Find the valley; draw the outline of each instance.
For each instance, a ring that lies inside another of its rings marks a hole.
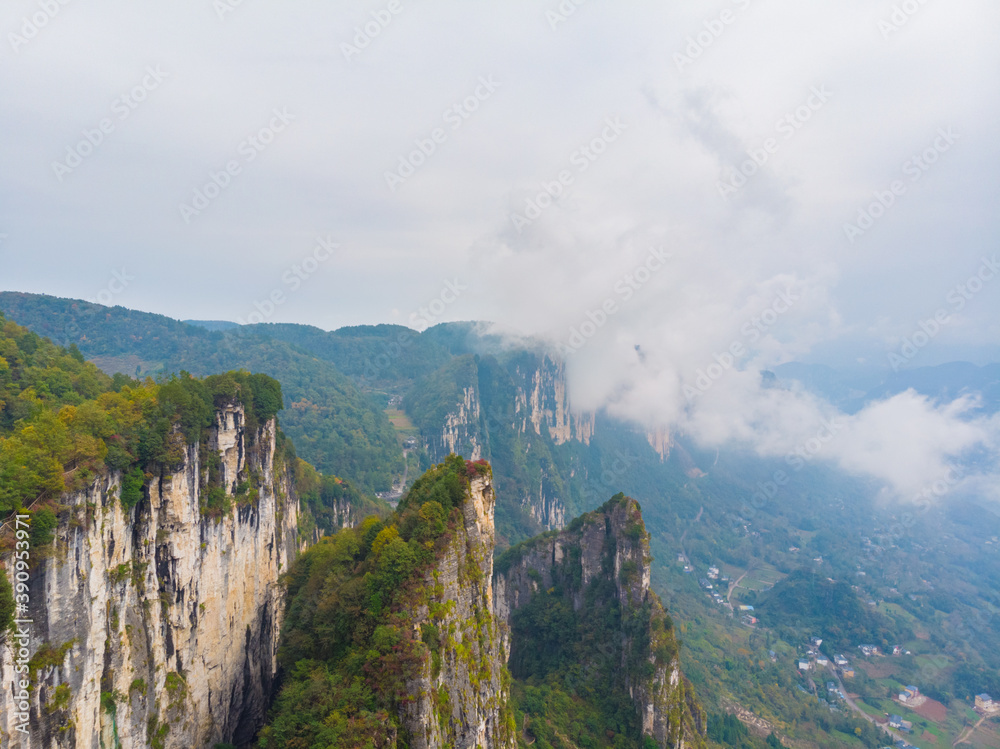
[[[491,462],[496,495],[495,536],[497,554],[539,533],[552,534],[621,491],[640,501],[649,538],[651,589],[659,593],[682,644],[679,664],[706,712],[709,744],[718,724],[748,747],[774,740],[791,747],[884,746],[891,732],[919,749],[956,743],[992,748],[994,717],[979,723],[973,696],[998,692],[999,517],[971,497],[914,512],[875,502],[871,485],[815,462],[805,463],[766,503],[751,506],[747,499],[779,472],[780,462],[735,451],[704,450],[681,435],[650,435],[604,414],[577,413],[568,398],[560,362],[541,351],[510,349],[470,323],[434,327],[399,346],[400,329],[387,326],[328,332],[298,326],[255,326],[250,330],[210,331],[142,313],[112,311],[110,328],[82,303],[24,295],[0,295],[0,308],[22,318],[112,370],[141,358],[201,372],[205,334],[233,366],[261,372],[279,349],[294,390],[285,390],[281,423],[297,454],[340,469],[324,476],[300,460],[297,492],[310,512],[298,528],[312,540],[359,522],[367,512],[387,514],[428,470],[454,453]],[[845,655],[853,675],[827,673],[805,650],[811,636],[824,639],[823,656]],[[566,695],[537,693],[522,685],[514,687],[515,698],[538,706],[564,701]],[[545,742],[569,746],[572,729],[553,724]],[[906,705],[891,696],[914,684],[927,701]],[[528,743],[541,717],[528,711],[518,740]],[[864,656],[858,646],[869,644],[903,653]],[[738,715],[749,734],[726,722],[726,715]],[[138,326],[144,335],[108,334]],[[828,679],[837,683],[837,696],[825,689]],[[329,455],[324,444],[343,445]]]

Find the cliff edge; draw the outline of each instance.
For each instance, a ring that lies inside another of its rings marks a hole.
[[[640,747],[647,738],[663,749],[704,746],[705,715],[681,673],[673,625],[657,595],[650,590],[650,557],[648,539],[638,502],[619,494],[600,508],[575,519],[561,532],[548,532],[509,549],[497,561],[494,580],[496,617],[506,624],[505,643],[512,675],[516,681],[521,737],[526,745],[543,736],[552,745],[570,745],[554,706],[568,696],[581,711],[578,721],[603,722],[601,742],[621,733],[630,743]]]

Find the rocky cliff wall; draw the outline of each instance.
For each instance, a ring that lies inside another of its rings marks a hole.
[[[494,582],[494,612],[505,624],[504,651],[516,655],[518,632],[513,625],[515,611],[529,604],[537,596],[563,593],[571,599],[573,609],[584,617],[596,615],[594,610],[582,610],[596,605],[591,587],[603,583],[606,590],[612,590],[620,612],[621,630],[613,642],[605,642],[599,655],[617,660],[617,670],[634,703],[643,735],[650,736],[659,746],[677,749],[704,744],[705,716],[680,671],[676,640],[659,598],[650,589],[650,558],[648,540],[638,503],[621,495],[598,510],[579,517],[558,534],[544,534],[509,550],[500,560]],[[641,645],[626,632],[625,621],[633,621],[640,615],[648,645]],[[569,631],[564,635],[571,640],[576,633]],[[654,668],[642,668],[643,660]]]
[[[20,749],[123,748],[198,749],[223,741],[245,746],[262,722],[271,692],[284,596],[276,581],[297,554],[298,505],[288,474],[275,461],[276,424],[272,421],[248,434],[241,405],[218,410],[208,447],[221,458],[222,487],[233,498],[239,482],[250,482],[257,497],[238,503],[223,517],[205,517],[198,507],[204,474],[197,445],[187,446],[183,466],[171,474],[152,478],[143,500],[127,512],[119,501],[120,475],[102,476],[85,491],[65,496],[55,542],[47,558],[37,560],[30,574],[31,651],[36,669],[30,694],[30,733],[18,732],[13,694],[18,681],[11,648],[3,646],[0,667],[0,745]]]
[[[430,626],[436,627],[440,644],[438,653],[424,658],[420,676],[406,686],[410,696],[401,718],[412,739],[412,749],[513,749],[515,742],[509,703],[509,681],[500,623],[493,615],[493,568],[495,496],[490,478],[478,477],[471,480],[469,497],[462,506],[462,524],[457,527],[451,541],[425,580],[428,599],[413,612],[413,628],[417,635]]]
[[[547,474],[552,463],[547,454],[551,446],[560,446],[572,441],[588,445],[594,433],[595,414],[574,412],[568,397],[564,365],[545,355],[529,355],[501,366],[495,363],[485,369],[476,365],[461,391],[461,400],[449,406],[442,424],[424,432],[426,449],[433,463],[442,461],[451,453],[458,453],[471,460],[486,458],[494,461],[495,467],[513,477],[523,477],[516,493],[507,494],[543,529],[562,528],[566,518],[566,499],[560,490],[566,477]],[[505,459],[495,452],[495,442],[499,434],[504,441],[516,441],[517,449]],[[482,392],[487,392],[487,401],[484,405]],[[511,460],[524,465],[508,465]]]
[[[517,374],[522,378],[518,391],[518,410],[523,412],[522,432],[526,432],[529,427],[537,434],[542,434],[543,424],[554,443],[558,445],[574,440],[589,444],[594,432],[595,414],[574,411],[568,397],[565,366],[546,355],[542,357],[535,368],[522,370],[519,366]]]

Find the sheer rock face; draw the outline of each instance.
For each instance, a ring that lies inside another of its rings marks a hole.
[[[509,656],[512,644],[510,628],[513,612],[530,602],[533,596],[560,583],[572,592],[573,608],[578,611],[583,608],[586,589],[599,578],[613,580],[615,594],[623,611],[635,610],[649,604],[652,620],[666,619],[660,599],[650,589],[650,557],[647,536],[638,503],[628,497],[582,517],[558,534],[540,536],[528,542],[506,570],[497,572],[494,579],[496,617],[507,625],[504,629],[504,650]],[[630,672],[625,675],[629,691],[641,720],[642,732],[655,740],[660,747],[678,748],[704,745],[705,715],[680,671],[673,631],[651,631],[647,659],[653,666],[652,677]],[[627,667],[624,656],[629,640],[623,631],[622,668]],[[666,661],[656,655],[657,649],[670,654]]]
[[[429,652],[424,659],[420,676],[406,685],[410,698],[401,715],[413,749],[513,749],[516,744],[510,721],[509,685],[505,667],[506,660],[499,623],[492,614],[493,592],[492,588],[495,496],[490,478],[480,477],[472,480],[470,494],[462,508],[462,523],[456,529],[449,545],[425,580],[428,603],[416,608],[413,618],[414,632],[419,638],[422,626],[435,625],[440,635],[440,658],[438,668]]]
[[[572,410],[568,396],[565,369],[563,364],[544,356],[536,370],[522,373],[525,381],[519,392],[519,407],[524,409],[526,419],[521,432],[527,431],[528,423],[536,434],[541,434],[543,423],[555,444],[559,445],[575,439],[585,444],[589,444],[594,432],[595,418],[594,413],[579,413]]]
[[[533,438],[545,436],[556,446],[575,440],[588,446],[594,433],[595,417],[594,413],[581,413],[573,410],[568,395],[564,365],[545,354],[522,362],[508,370],[512,387],[506,399],[486,406],[481,402],[480,383],[475,377],[463,387],[461,398],[448,412],[442,425],[426,437],[426,446],[432,462],[441,462],[451,453],[458,453],[471,460],[491,457],[490,434],[509,429],[523,438],[525,447],[529,449]],[[566,506],[543,475],[538,481],[537,490],[529,490],[517,500],[527,513],[544,529],[562,528],[566,519]]]
[[[30,734],[16,731],[11,687],[17,677],[10,647],[3,646],[0,664],[0,744],[21,749],[113,747],[211,748],[217,741],[246,745],[263,722],[271,694],[284,603],[277,576],[289,567],[298,549],[298,507],[289,476],[275,462],[276,425],[273,420],[248,435],[241,405],[219,409],[208,447],[220,455],[223,488],[232,497],[238,483],[254,476],[259,495],[252,503],[237,505],[222,518],[205,517],[199,511],[199,446],[187,446],[183,466],[170,475],[152,478],[145,499],[126,512],[118,499],[121,475],[102,476],[85,491],[65,496],[53,552],[32,569],[30,585],[31,653],[45,643],[64,652],[38,671],[37,684],[30,694]]]
[[[470,386],[464,388],[462,401],[457,405],[456,410],[447,415],[442,430],[440,442],[441,453],[438,459],[442,460],[451,453],[468,451],[467,459],[478,460],[482,458],[482,447],[479,434],[480,404],[477,392],[475,387]]]

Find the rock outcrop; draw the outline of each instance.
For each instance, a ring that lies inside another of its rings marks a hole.
[[[457,387],[448,391],[451,402],[440,402],[435,409],[424,409],[436,416],[431,422],[420,422],[425,447],[432,462],[441,462],[451,453],[458,453],[472,460],[485,459],[492,461],[500,476],[511,481],[503,487],[507,501],[517,503],[527,517],[543,529],[562,528],[566,517],[566,478],[553,471],[552,451],[571,444],[589,445],[595,426],[595,414],[575,411],[569,400],[564,364],[545,354],[524,354],[502,363],[491,355],[475,360],[469,355],[461,367],[449,365],[439,373],[439,380],[455,379]]]
[[[457,404],[454,410],[445,417],[439,440],[435,440],[432,449],[443,460],[448,454],[469,452],[464,456],[472,460],[479,460],[482,456],[482,446],[479,433],[480,407],[478,395],[475,387],[469,386],[463,389],[462,401]]]
[[[530,426],[536,434],[541,434],[543,425],[556,446],[574,440],[589,444],[594,432],[595,414],[574,411],[569,401],[564,364],[544,354],[534,367],[521,372],[521,366],[516,371],[523,378],[518,390],[517,407],[519,412],[524,414],[522,425],[523,433]]]
[[[658,596],[650,590],[650,560],[648,541],[638,502],[620,494],[599,509],[575,519],[565,530],[536,537],[507,551],[498,562],[494,580],[496,616],[506,623],[504,650],[510,654],[512,675],[520,679],[519,670],[532,661],[533,632],[519,630],[516,612],[541,598],[545,607],[564,599],[577,614],[578,631],[564,631],[559,638],[570,644],[596,616],[617,622],[598,642],[593,664],[579,664],[585,670],[592,670],[606,683],[615,679],[629,694],[635,706],[638,730],[661,746],[676,749],[704,744],[705,717],[679,667],[677,641]]]
[[[468,497],[462,506],[462,524],[457,526],[449,543],[426,578],[427,602],[413,611],[413,625],[415,634],[430,625],[440,632],[439,653],[424,658],[419,677],[406,685],[410,697],[401,717],[410,736],[412,749],[512,749],[515,745],[501,628],[493,613],[494,493],[490,477],[472,478]]]
[[[187,445],[182,465],[172,473],[151,478],[142,501],[127,511],[119,499],[121,475],[102,475],[85,491],[65,496],[55,541],[46,559],[36,559],[30,574],[30,607],[33,666],[28,735],[16,730],[12,691],[16,673],[11,648],[4,647],[0,668],[0,745],[14,749],[47,749],[104,747],[211,748],[217,741],[246,746],[262,723],[271,696],[284,603],[278,576],[290,566],[299,548],[297,529],[299,507],[287,469],[276,457],[276,423],[272,420],[249,431],[241,404],[219,409],[207,445]],[[217,454],[222,487],[234,506],[216,518],[202,513],[200,499],[212,454]]]

